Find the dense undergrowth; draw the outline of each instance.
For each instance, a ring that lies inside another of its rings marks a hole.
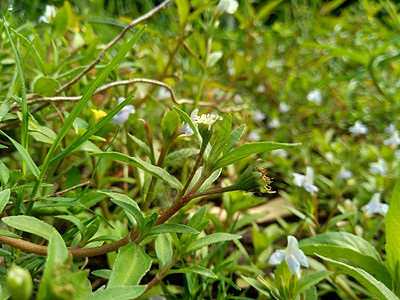
[[[298,1],[172,0],[160,1],[8,1],[0,0],[0,206],[2,213],[0,236],[0,299],[62,299],[305,299],[398,299],[400,291],[399,187],[394,187],[400,176],[399,98],[399,5],[390,1]]]

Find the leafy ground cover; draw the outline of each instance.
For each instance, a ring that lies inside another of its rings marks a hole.
[[[235,0],[94,1],[15,1],[0,1],[1,20],[0,25],[0,206],[2,213],[0,236],[0,294],[2,299],[131,299],[397,299],[400,295],[399,185],[400,142],[398,119],[400,106],[397,92],[399,84],[399,4],[388,1],[263,1]]]

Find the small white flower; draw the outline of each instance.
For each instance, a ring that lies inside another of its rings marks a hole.
[[[353,126],[349,128],[349,132],[350,132],[356,135],[365,134],[369,133],[368,132],[368,128],[364,125],[363,125],[361,121],[356,121],[354,125],[355,126]]]
[[[237,94],[233,97],[233,101],[237,104],[242,104],[243,102],[243,97],[241,95]]]
[[[220,0],[217,6],[217,12],[221,14],[225,12],[229,14],[234,14],[236,11],[239,5],[237,1],[235,0]]]
[[[266,115],[259,110],[257,110],[254,112],[253,119],[255,122],[259,122],[263,121],[266,117]]]
[[[288,156],[288,152],[284,149],[275,149],[277,150],[272,150],[271,153],[272,154],[277,156],[281,158],[286,158]]]
[[[304,175],[297,173],[293,173],[294,178],[293,181],[294,184],[300,187],[303,187],[305,190],[313,195],[320,190],[320,189],[313,184],[314,171],[311,167],[307,167],[306,170],[306,175]]]
[[[372,174],[376,175],[378,174],[382,175],[386,174],[386,163],[384,159],[380,158],[379,157],[378,162],[370,163],[369,164],[370,169],[369,170]]]
[[[387,139],[384,140],[384,144],[387,145],[388,145],[392,148],[396,148],[399,144],[400,146],[400,140],[399,133],[398,131],[394,131],[393,133],[392,131],[392,136]]]
[[[266,92],[266,88],[264,84],[260,84],[257,88],[257,92],[260,93],[265,93]]]
[[[389,205],[388,204],[382,203],[380,201],[381,197],[381,193],[375,193],[368,204],[362,207],[361,209],[365,214],[366,217],[369,218],[373,216],[375,214],[379,213],[385,217],[389,207]]]
[[[280,122],[278,118],[273,118],[270,122],[269,121],[267,125],[268,127],[269,128],[275,128],[275,129],[280,127]]]
[[[260,141],[261,137],[260,136],[257,132],[253,131],[252,131],[247,135],[247,139],[250,141],[256,141],[254,142]]]
[[[13,10],[13,8],[11,4],[10,5],[8,9],[9,12],[12,12]]]
[[[280,102],[279,107],[279,112],[284,113],[290,110],[290,106],[287,104],[283,102]]]
[[[273,253],[269,259],[268,263],[272,265],[277,265],[281,263],[285,258],[287,265],[288,263],[289,268],[292,273],[296,273],[298,278],[301,276],[300,271],[300,267],[301,265],[308,268],[309,266],[307,259],[303,251],[299,249],[297,239],[293,236],[288,236],[288,245],[286,250],[277,250]]]
[[[186,123],[181,129],[180,131],[185,134],[190,136],[191,135],[195,134],[194,133],[192,129],[188,123]],[[191,119],[193,123],[195,119],[196,116],[197,118],[198,110],[199,109],[194,109],[196,110],[193,110],[190,116],[190,120]]]
[[[170,98],[171,96],[170,92],[165,88],[161,88],[158,90],[157,97],[159,99],[163,99]]]
[[[393,133],[397,131],[396,128],[395,124],[393,123],[392,122],[389,126],[384,129],[384,132],[387,133]]]
[[[197,124],[201,123],[209,126],[208,129],[209,130],[211,130],[211,125],[220,119],[221,118],[217,115],[211,114],[203,114],[200,116],[195,116],[194,118],[195,122],[193,123]]]
[[[353,175],[353,173],[345,168],[343,167],[342,167],[338,175],[339,178],[342,179],[348,179],[352,177]]]
[[[39,23],[43,22],[47,23],[51,23],[53,19],[56,15],[57,11],[56,7],[52,5],[46,5],[45,11],[43,15],[40,16],[38,21]]]
[[[120,125],[124,123],[128,120],[130,114],[134,114],[136,111],[133,105],[127,105],[113,117],[113,122],[114,120],[115,124]],[[126,99],[123,97],[119,97],[118,100],[118,105]]]
[[[319,89],[317,89],[312,91],[307,94],[307,100],[313,102],[317,103],[315,104],[320,104],[322,101],[322,97],[321,93]]]

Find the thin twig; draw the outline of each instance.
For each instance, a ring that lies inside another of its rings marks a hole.
[[[43,197],[55,197],[63,194],[73,190],[77,188],[85,186],[91,182],[89,181],[85,182],[84,182],[71,187],[61,191],[56,192],[52,194],[46,195]]]
[[[85,75],[89,72],[98,64],[109,49],[115,44],[132,28],[138,24],[148,19],[162,9],[169,3],[173,0],[165,0],[159,5],[154,8],[147,13],[134,20],[127,26],[123,30],[120,34],[104,47],[97,58],[75,78],[61,87],[60,89],[56,91],[56,95],[58,95],[70,87],[81,79]]]

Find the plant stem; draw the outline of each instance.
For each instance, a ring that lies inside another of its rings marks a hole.
[[[201,148],[196,161],[195,164],[195,165],[182,191],[182,195],[184,195],[188,188],[195,174],[199,167],[203,157],[204,151],[205,153],[206,146],[206,145]]]

